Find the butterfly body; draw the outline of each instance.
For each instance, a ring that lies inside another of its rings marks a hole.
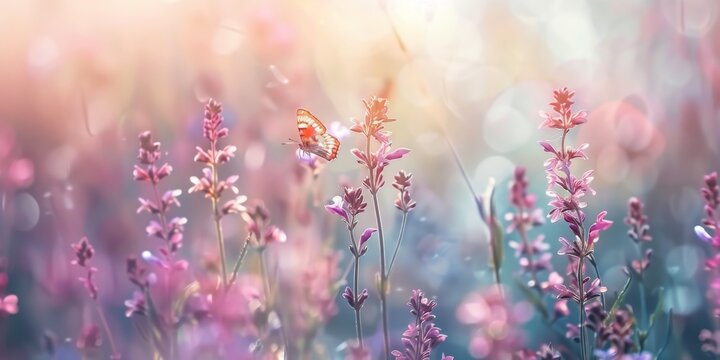
[[[300,138],[298,145],[301,150],[307,153],[311,153],[330,161],[336,158],[339,149],[340,143],[338,139],[327,132],[326,128],[319,119],[305,109],[297,109],[297,125]]]

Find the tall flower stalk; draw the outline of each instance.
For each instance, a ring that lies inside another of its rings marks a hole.
[[[508,245],[515,250],[515,255],[521,268],[521,273],[527,281],[522,289],[526,296],[539,310],[546,321],[550,315],[544,300],[544,296],[555,292],[555,286],[562,284],[564,280],[553,268],[551,261],[550,245],[546,243],[544,234],[539,234],[530,240],[530,231],[544,223],[544,218],[542,210],[536,207],[537,197],[528,191],[529,184],[526,173],[526,169],[522,167],[516,167],[510,186],[509,200],[514,210],[505,214],[505,219],[508,223],[505,231],[509,234],[515,234],[519,237],[519,241],[510,241]],[[559,301],[554,306],[553,316],[550,320],[550,325],[559,318],[567,315],[567,301]],[[541,276],[544,271],[549,274]]]
[[[639,257],[631,261],[630,266],[633,272],[637,275],[640,298],[640,306],[641,320],[639,324],[644,330],[639,332],[640,338],[640,350],[643,350],[646,336],[649,329],[647,308],[646,293],[644,278],[645,271],[649,267],[653,251],[650,248],[644,249],[644,245],[653,239],[649,232],[650,227],[648,223],[648,219],[644,211],[644,205],[637,197],[631,197],[628,202],[628,214],[624,221],[628,226],[628,236],[632,239]]]
[[[368,296],[367,288],[360,291],[359,285],[360,259],[367,251],[367,241],[377,230],[373,228],[368,228],[363,231],[358,242],[355,235],[355,228],[357,224],[357,216],[365,211],[367,205],[364,201],[361,188],[356,188],[346,187],[343,191],[343,197],[337,196],[333,199],[333,204],[326,205],[326,209],[330,212],[340,217],[345,223],[350,239],[349,249],[353,257],[353,288],[346,287],[342,295],[346,300],[355,313],[356,336],[359,349],[361,352],[363,348],[363,337],[361,319],[361,310],[364,303]]]
[[[167,304],[165,317],[155,316],[156,321],[150,322],[156,329],[163,328],[159,333],[168,334],[169,339],[157,339],[156,344],[169,353],[169,358],[174,358],[176,349],[176,320],[172,305],[175,295],[173,289],[174,284],[173,276],[176,271],[182,272],[188,268],[187,260],[176,259],[177,253],[182,246],[184,226],[188,220],[183,217],[174,217],[169,220],[169,210],[174,206],[179,208],[180,204],[178,198],[183,192],[178,189],[165,191],[162,195],[159,186],[160,181],[170,175],[173,168],[167,163],[160,164],[161,153],[160,148],[160,142],[155,141],[150,131],[145,131],[139,135],[138,163],[134,167],[133,176],[136,181],[150,183],[152,198],[139,198],[140,205],[137,212],[147,212],[154,216],[146,228],[147,235],[161,240],[164,244],[158,248],[159,258],[149,251],[143,251],[142,258],[147,262],[156,266],[157,270],[165,274],[165,288]],[[154,304],[149,291],[151,283],[141,279],[139,264],[135,258],[128,261],[128,274],[131,280],[139,289],[131,300],[125,301],[129,309],[128,316],[135,313],[144,315],[145,311],[135,311],[140,304],[143,308],[146,303]],[[158,276],[152,273],[154,278]]]
[[[550,103],[553,114],[541,110],[540,115],[544,120],[540,126],[560,130],[561,134],[560,148],[557,149],[547,141],[541,141],[540,144],[544,150],[553,156],[544,163],[548,185],[547,194],[551,199],[549,204],[552,208],[548,215],[553,223],[561,219],[565,221],[574,236],[572,242],[560,236],[561,248],[557,254],[568,256],[571,263],[576,262],[574,274],[568,273],[573,278],[569,288],[562,285],[556,285],[559,299],[571,299],[579,304],[579,321],[578,325],[580,334],[581,358],[586,359],[590,355],[585,328],[585,306],[591,301],[600,298],[606,289],[601,286],[599,277],[591,281],[591,277],[584,275],[586,258],[595,266],[593,252],[602,232],[610,227],[612,222],[605,219],[606,211],[599,212],[595,222],[586,230],[585,226],[586,216],[583,209],[587,206],[583,199],[587,193],[596,194],[589,184],[594,179],[592,170],[587,171],[578,177],[571,172],[572,161],[576,159],[587,159],[585,152],[589,144],[583,144],[576,148],[566,145],[567,136],[572,128],[587,122],[587,113],[583,111],[573,112],[572,108],[574,92],[562,88],[553,92],[554,101]]]
[[[72,262],[73,265],[76,265],[86,271],[85,276],[78,278],[84,285],[94,303],[101,325],[109,341],[112,353],[110,359],[117,360],[121,359],[121,355],[117,348],[114,338],[101,305],[98,299],[98,288],[95,282],[95,275],[97,268],[91,265],[91,260],[96,252],[85,236],[77,242],[79,243],[71,244],[75,254],[75,258]],[[87,328],[97,329],[95,326],[91,326]],[[82,349],[85,349],[85,346],[78,346]],[[99,339],[94,343],[99,344]],[[93,332],[98,333],[95,329]]]
[[[231,144],[220,149],[219,140],[227,136],[229,131],[223,124],[222,105],[211,98],[205,105],[203,124],[203,135],[209,142],[209,148],[204,149],[198,146],[194,161],[204,164],[202,177],[191,176],[190,180],[193,184],[188,193],[199,192],[204,193],[206,198],[210,199],[212,206],[212,213],[219,255],[222,287],[227,290],[228,284],[228,272],[226,261],[224,237],[221,222],[224,215],[245,211],[242,204],[247,198],[241,195],[220,205],[222,195],[225,190],[230,190],[237,195],[239,191],[234,184],[239,179],[239,175],[232,175],[220,181],[219,166],[228,162],[235,154],[237,148]]]
[[[379,240],[380,264],[380,272],[378,282],[378,290],[380,295],[384,345],[384,355],[386,359],[390,353],[387,295],[388,295],[388,273],[386,269],[385,237],[378,199],[378,193],[385,183],[383,172],[386,166],[393,160],[401,158],[411,151],[405,148],[391,149],[391,133],[385,130],[385,124],[396,120],[387,116],[386,99],[373,97],[368,101],[364,101],[366,113],[363,121],[357,121],[349,130],[365,135],[365,150],[353,149],[352,153],[357,157],[359,163],[368,169],[368,176],[363,180],[363,184],[369,191],[371,195]],[[378,147],[375,153],[371,151],[373,141],[378,143]]]

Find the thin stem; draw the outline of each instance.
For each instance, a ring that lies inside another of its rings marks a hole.
[[[393,266],[398,253],[402,241],[404,237],[404,232],[405,232],[408,214],[407,212],[403,212],[403,216],[402,218],[400,231],[398,237],[394,251],[388,267],[386,277],[389,278]]]
[[[103,311],[100,304],[96,298],[95,303],[97,312],[102,326],[108,338],[112,352],[112,359],[120,359],[120,354],[117,350],[113,335],[111,331]]]
[[[359,297],[359,262],[360,258],[359,254],[360,250],[357,245],[352,227],[347,227],[350,234],[351,240],[352,245],[354,249],[354,263],[353,286],[354,305],[356,329],[356,333],[359,346],[363,349],[363,339],[360,314],[361,308],[357,304]]]
[[[596,260],[593,253],[591,253],[588,255],[591,265],[593,266],[597,279],[599,279],[601,284],[602,284],[602,279],[598,269]],[[601,303],[603,307],[604,309],[606,304],[605,300],[605,296],[603,292],[601,292],[600,296]]]
[[[458,153],[454,145],[449,138],[445,132],[443,132],[444,137],[447,143],[451,150],[454,159],[468,188],[472,194],[476,204],[479,199],[479,197],[476,192],[473,186],[469,176],[465,168],[462,163]]]
[[[221,216],[219,206],[218,207],[219,197],[217,193],[219,183],[218,178],[217,165],[214,160],[216,157],[216,145],[215,141],[211,141],[211,156],[213,160],[210,164],[213,180],[213,192],[211,198],[213,214],[213,218],[215,225],[215,229],[221,264],[221,270],[223,286],[226,290],[228,285],[227,272],[223,231],[221,225]]]
[[[638,275],[638,284],[640,295],[641,322],[640,325],[643,329],[648,330],[647,327],[649,326],[647,316],[647,309],[646,296],[644,282],[644,277],[642,271]],[[639,261],[643,261],[642,244],[636,241],[635,246],[637,252],[640,257]]]
[[[382,316],[385,358],[389,358],[390,350],[388,320],[387,297],[387,283],[385,264],[385,257],[384,240],[382,222],[376,193],[373,193],[372,196],[377,225],[378,229],[380,252],[381,271],[380,282],[381,316]]]
[[[584,257],[580,257],[578,260],[578,266],[576,276],[578,286],[579,304],[579,324],[581,352],[581,359],[584,360],[586,359],[586,335],[584,327],[584,319],[585,315],[584,306],[584,288],[582,272],[584,260]]]
[[[356,329],[357,337],[360,348],[363,348],[363,337],[361,324],[361,320],[360,313],[361,309],[356,303],[355,310],[355,315]],[[358,287],[359,281],[359,257],[356,256],[354,263],[354,289],[355,303],[359,298],[359,285]]]
[[[387,301],[387,292],[385,258],[384,234],[379,206],[377,196],[377,189],[375,189],[375,173],[373,167],[369,167],[369,184],[371,188],[372,197],[378,232],[380,257],[380,287],[381,313],[383,330],[384,348],[384,357],[385,359],[389,358],[390,350]],[[371,138],[368,134],[366,142],[366,156],[369,160],[371,158],[370,149],[370,144]]]
[[[261,274],[261,278],[263,279],[263,283],[268,309],[273,308],[273,297],[271,294],[271,290],[269,280],[267,273],[266,263],[264,253],[264,249],[260,247],[259,254],[259,258]]]
[[[647,308],[645,288],[643,281],[643,274],[640,274],[638,278],[639,282],[638,287],[639,285],[640,298],[641,320],[641,324],[642,328],[648,331],[648,326],[649,326],[647,318]],[[642,341],[640,350],[642,353],[646,341]]]
[[[234,266],[228,286],[228,290],[235,282],[237,278],[240,269],[243,263],[245,257],[248,251],[250,239],[252,234],[250,232],[247,236],[242,248],[241,253],[236,262]]]

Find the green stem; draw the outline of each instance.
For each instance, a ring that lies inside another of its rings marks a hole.
[[[229,282],[228,289],[234,284],[237,278],[238,274],[248,250],[251,236],[252,233],[249,233],[243,245],[240,256],[238,258],[233,268],[232,274]]]
[[[638,275],[638,283],[640,295],[641,322],[640,326],[647,331],[649,325],[648,320],[647,309],[646,296],[644,282],[644,275],[641,271]],[[636,241],[635,245],[639,258],[638,259],[641,263],[643,259],[642,246],[643,245]]]
[[[401,245],[402,239],[403,241],[408,216],[408,212],[403,212],[403,216],[402,218],[400,231],[398,237],[394,251],[388,267],[386,277],[389,278],[392,269]]]
[[[536,289],[538,292],[542,293],[537,277],[537,272],[534,265],[533,256],[534,256],[533,251],[532,245],[529,241],[527,237],[527,232],[523,224],[519,224],[518,228],[518,233],[525,248],[528,249],[528,257],[527,255],[528,262],[528,266],[530,269],[531,278],[533,285],[532,287]],[[516,214],[516,216],[521,216],[524,211],[521,207]]]

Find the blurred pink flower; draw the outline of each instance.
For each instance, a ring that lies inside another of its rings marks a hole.
[[[492,287],[485,290],[468,294],[462,301],[458,307],[456,313],[458,321],[471,327],[471,337],[469,345],[470,354],[475,358],[501,358],[509,354],[522,345],[524,337],[521,330],[523,322],[529,317],[525,314],[516,313],[516,307],[510,307],[506,300],[497,287]]]
[[[11,294],[9,295],[5,295],[4,297],[0,297],[0,315],[12,315],[18,313],[18,296]]]
[[[270,216],[268,211],[261,202],[255,202],[253,205],[249,206],[247,210],[241,213],[242,218],[246,223],[246,229],[248,233],[252,234],[251,241],[257,248],[263,248],[269,244],[285,242],[287,240],[287,236],[284,231],[273,225],[270,225]]]

